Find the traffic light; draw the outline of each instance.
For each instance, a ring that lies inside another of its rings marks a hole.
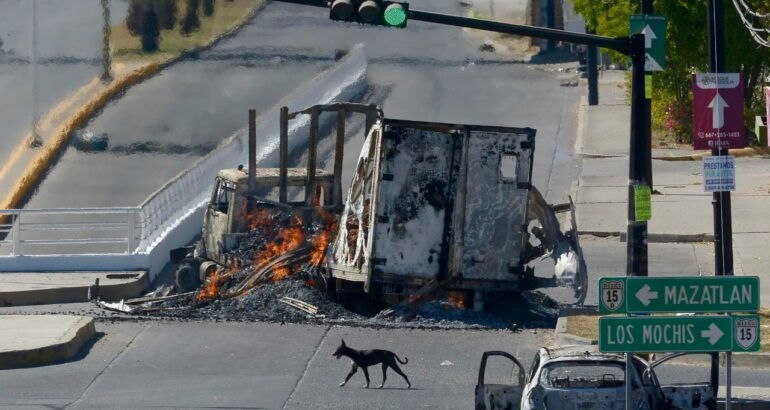
[[[357,22],[362,24],[379,25],[390,27],[404,28],[407,22],[409,6],[408,3],[382,0],[334,0],[331,5],[330,10],[330,18],[334,20],[350,22]]]

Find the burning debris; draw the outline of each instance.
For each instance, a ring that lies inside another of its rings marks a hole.
[[[201,288],[194,298],[197,303],[206,303],[216,298],[229,299],[242,296],[260,284],[272,281],[280,281],[289,277],[299,277],[312,284],[322,280],[318,270],[324,260],[329,242],[329,232],[335,228],[337,223],[335,218],[321,208],[315,208],[319,216],[306,223],[298,213],[276,208],[258,208],[251,212],[244,210],[245,215],[242,219],[249,225],[249,230],[241,240],[238,247],[226,255],[226,259],[230,261],[230,268],[216,268],[207,276]]]

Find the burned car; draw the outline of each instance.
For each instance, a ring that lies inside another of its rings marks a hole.
[[[529,370],[525,372],[524,367],[516,358],[506,352],[496,351],[485,352],[482,357],[475,394],[475,406],[476,410],[491,409],[520,409],[524,410],[547,409],[624,409],[626,401],[625,372],[625,355],[599,352],[596,346],[566,346],[557,348],[541,348],[534,358]],[[631,372],[632,384],[632,399],[635,409],[704,409],[713,404],[716,396],[716,389],[708,384],[661,386],[654,369],[658,365],[682,354],[671,354],[651,364],[637,356],[633,357],[634,367]],[[488,360],[493,357],[504,358],[512,362],[517,377],[509,383],[498,384],[484,383]]]

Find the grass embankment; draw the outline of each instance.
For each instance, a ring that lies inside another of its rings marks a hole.
[[[593,340],[598,340],[598,324],[599,316],[593,315],[577,315],[575,316],[570,316],[567,321],[567,333]],[[770,352],[770,309],[762,309],[759,314],[760,320],[760,352]]]
[[[63,149],[74,131],[86,125],[94,115],[122,91],[151,77],[163,69],[164,65],[184,52],[209,45],[219,37],[239,27],[262,6],[265,0],[234,0],[230,2],[218,0],[213,16],[200,16],[200,28],[189,35],[182,35],[178,22],[175,29],[161,32],[160,52],[142,53],[140,37],[131,36],[124,21],[112,28],[110,41],[115,63],[131,63],[128,67],[136,67],[126,73],[118,74],[116,69],[112,74],[117,74],[115,80],[97,92],[76,112],[52,127],[56,127],[52,137],[35,156],[16,183],[0,204],[0,209],[13,208],[20,208],[45,175]],[[181,18],[186,11],[186,2],[179,1],[179,9],[177,15]],[[0,223],[5,223],[9,220],[8,215],[0,216]],[[0,168],[0,173],[4,173],[9,164]],[[72,98],[77,97],[77,92]]]
[[[112,54],[116,62],[141,61],[156,62],[175,57],[181,53],[209,44],[223,34],[239,26],[257,9],[263,4],[265,0],[234,0],[230,2],[219,0],[216,4],[216,8],[213,16],[205,16],[199,12],[200,27],[188,35],[181,34],[179,23],[171,30],[162,30],[160,40],[159,51],[152,53],[142,52],[140,36],[131,36],[125,22],[112,27],[111,38]],[[180,1],[177,15],[180,19],[186,14],[186,2]]]

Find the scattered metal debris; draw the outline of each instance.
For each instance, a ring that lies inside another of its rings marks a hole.
[[[284,296],[279,301],[283,303],[303,311],[312,315],[318,314],[318,307],[313,305],[291,297]]]

